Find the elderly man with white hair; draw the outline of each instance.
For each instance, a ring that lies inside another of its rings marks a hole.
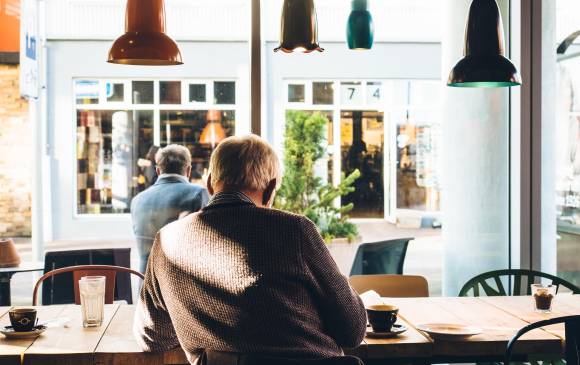
[[[271,208],[280,179],[279,161],[271,146],[257,136],[229,137],[221,142],[211,157],[208,190],[213,196],[206,207],[200,211],[168,225],[159,231],[153,246],[137,311],[134,328],[138,340],[145,351],[162,352],[181,345],[191,363],[218,364],[223,365],[244,363],[245,357],[258,355],[279,358],[315,359],[342,356],[342,347],[357,347],[363,339],[366,329],[366,314],[362,302],[335,264],[314,224],[305,217],[277,210]]]

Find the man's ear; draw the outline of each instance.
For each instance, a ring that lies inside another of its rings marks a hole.
[[[158,176],[162,174],[160,169],[159,167],[155,167],[156,174],[158,175]]]
[[[190,165],[186,167],[186,173],[185,177],[187,177],[187,179],[190,179],[191,176],[192,166]]]
[[[277,179],[272,179],[268,184],[266,188],[263,193],[262,202],[262,204],[266,207],[271,207],[273,203],[275,195],[275,193],[277,185]]]
[[[206,185],[207,187],[207,189],[210,195],[214,195],[214,191],[213,187],[211,183],[212,179],[211,178],[211,172],[208,176]]]

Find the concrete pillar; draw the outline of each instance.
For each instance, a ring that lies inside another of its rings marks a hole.
[[[477,274],[496,269],[507,268],[509,263],[509,96],[508,88],[486,89],[450,88],[443,86],[442,163],[442,199],[444,252],[443,279],[443,295],[456,296],[463,284]],[[444,0],[445,14],[442,49],[442,79],[446,81],[451,69],[463,54],[464,30],[471,0]],[[508,20],[507,14],[503,13],[504,23]],[[500,4],[500,9],[504,9],[504,4]]]

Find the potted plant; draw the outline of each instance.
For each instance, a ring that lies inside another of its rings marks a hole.
[[[307,216],[315,223],[326,242],[330,251],[343,273],[348,274],[359,243],[357,226],[348,220],[348,213],[355,207],[352,203],[341,207],[336,205],[336,200],[355,191],[353,184],[361,175],[357,169],[348,176],[343,175],[340,184],[335,186],[316,175],[315,165],[325,154],[327,144],[325,133],[329,120],[321,112],[288,111],[286,117],[286,124],[284,146],[284,176],[275,201],[276,208]]]

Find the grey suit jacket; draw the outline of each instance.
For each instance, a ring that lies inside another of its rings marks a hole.
[[[158,179],[155,184],[139,194],[132,200],[131,207],[131,213],[134,232],[137,240],[139,252],[140,256],[148,256],[156,234],[164,226],[178,219],[180,214],[184,212],[195,212],[206,206],[209,199],[209,195],[206,189],[198,185],[191,184],[184,178],[171,175],[167,176],[161,175]]]

